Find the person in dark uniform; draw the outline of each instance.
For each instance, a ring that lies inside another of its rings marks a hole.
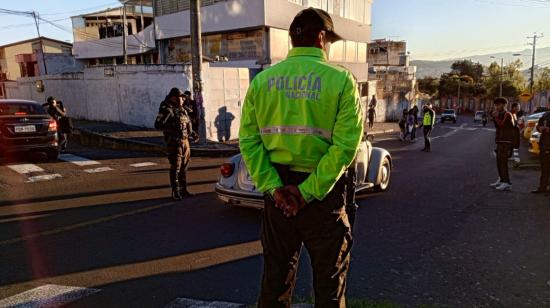
[[[369,129],[372,128],[373,128],[375,119],[376,119],[376,110],[374,106],[370,105],[368,111],[368,118],[369,122],[368,125]]]
[[[199,120],[198,105],[197,107],[196,101],[192,99],[191,92],[187,90],[184,93],[184,106],[186,109],[190,118],[192,126],[192,128],[194,132],[198,132]]]
[[[175,200],[181,200],[185,197],[192,197],[193,195],[187,189],[187,185],[186,173],[190,158],[190,151],[189,138],[194,136],[190,119],[183,105],[183,100],[184,94],[177,88],[172,88],[165,100],[161,103],[158,114],[155,121],[155,128],[163,131],[165,140],[170,168],[169,177],[172,190],[172,198]]]
[[[544,114],[539,120],[537,127],[537,131],[541,133],[539,142],[540,152],[541,173],[540,180],[540,186],[536,189],[531,192],[537,194],[546,193],[546,196],[550,196],[550,190],[548,189],[550,173],[550,111]]]
[[[67,131],[65,123],[64,122],[69,118],[66,118],[66,110],[63,105],[59,102],[53,97],[51,96],[47,98],[47,102],[41,106],[47,107],[46,112],[56,121],[58,129],[58,134],[60,150],[61,153],[65,153],[67,149],[68,142]]]

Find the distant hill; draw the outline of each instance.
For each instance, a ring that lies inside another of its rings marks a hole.
[[[500,63],[500,58],[504,58],[504,62],[505,64],[518,59],[522,60],[524,64],[523,69],[528,70],[531,64],[531,59],[532,49],[526,49],[522,51],[506,52],[482,55],[476,55],[468,57],[436,61],[420,60],[411,61],[411,65],[417,66],[417,78],[422,78],[427,76],[438,77],[442,74],[450,72],[452,63],[458,60],[470,59],[474,62],[478,62],[484,65],[488,65],[496,60],[491,58],[493,55]],[[537,64],[541,67],[550,67],[550,47],[537,49]],[[523,56],[514,57],[513,54],[520,54]]]

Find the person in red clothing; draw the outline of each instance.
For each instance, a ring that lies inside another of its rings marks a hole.
[[[505,109],[508,103],[507,98],[499,97],[494,100],[494,104],[496,109],[492,114],[496,130],[496,136],[495,140],[496,146],[496,153],[497,167],[499,178],[496,182],[491,184],[490,186],[495,188],[500,191],[511,191],[512,185],[509,174],[508,165],[508,159],[512,153],[516,127],[515,125],[514,116]]]

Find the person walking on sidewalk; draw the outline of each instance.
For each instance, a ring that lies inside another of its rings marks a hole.
[[[369,129],[372,129],[374,125],[374,122],[376,118],[376,111],[374,106],[370,105],[369,109],[368,110],[368,116],[369,124],[368,122]]]
[[[428,104],[423,107],[423,121],[421,125],[422,128],[423,126],[424,144],[424,148],[421,150],[425,152],[430,152],[431,150],[431,141],[430,136],[432,131],[435,124],[435,113],[432,108],[432,104]]]
[[[172,190],[172,198],[175,200],[181,200],[185,197],[192,197],[193,195],[187,189],[187,182],[186,173],[190,158],[190,151],[189,138],[194,134],[192,130],[190,118],[183,106],[183,98],[184,94],[177,88],[172,88],[165,100],[161,103],[158,114],[155,121],[155,128],[163,131],[170,167],[169,177]]]
[[[550,196],[550,192],[548,187],[549,183],[550,171],[550,111],[548,111],[540,118],[537,126],[537,130],[541,133],[540,138],[539,147],[540,145],[540,156],[541,171],[539,187],[535,190],[531,192],[537,194],[546,193],[546,196]]]
[[[494,100],[494,104],[496,109],[492,114],[496,130],[496,136],[495,140],[496,146],[496,155],[497,167],[499,178],[495,183],[490,184],[490,186],[495,188],[500,191],[511,191],[512,185],[509,174],[508,163],[508,158],[511,156],[515,134],[516,127],[514,121],[514,116],[505,109],[508,103],[507,98],[499,97]]]
[[[363,132],[363,123],[360,99],[355,78],[344,68],[327,62],[330,44],[341,39],[335,32],[331,16],[321,9],[310,8],[300,11],[291,23],[289,31],[293,47],[285,60],[263,71],[253,79],[244,101],[239,136],[241,153],[257,189],[266,195],[261,234],[263,250],[264,268],[258,307],[263,308],[291,307],[301,247],[305,244],[310,256],[313,270],[316,307],[345,307],[345,293],[347,272],[349,267],[352,242],[351,228],[346,210],[346,181],[345,171],[355,158]],[[290,86],[297,83],[298,88]]]

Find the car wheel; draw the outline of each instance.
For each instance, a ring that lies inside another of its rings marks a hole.
[[[390,182],[391,169],[391,165],[390,161],[388,157],[385,157],[383,161],[379,171],[380,183],[374,187],[374,190],[378,192],[383,192],[388,190]]]
[[[51,150],[46,153],[47,155],[48,160],[52,161],[56,161],[57,160],[59,155],[59,151],[53,150]]]
[[[441,119],[441,123],[445,123],[445,120]]]
[[[457,121],[455,120],[453,120],[453,122],[455,125]]]

